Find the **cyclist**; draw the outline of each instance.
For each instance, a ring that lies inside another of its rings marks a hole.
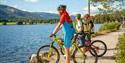
[[[59,22],[52,33],[51,33],[50,37],[54,36],[58,31],[62,28],[64,35],[64,43],[66,54],[66,63],[70,63],[70,53],[71,41],[73,36],[75,32],[74,27],[73,29],[72,21],[69,15],[66,10],[66,5],[61,5],[58,7],[58,11],[60,16],[60,21]]]
[[[76,14],[76,19],[75,17],[76,23],[75,27],[77,32],[78,33],[79,33],[78,37],[79,41],[79,46],[83,46],[85,43],[85,37],[83,24],[81,18],[81,14]]]
[[[84,33],[86,34],[85,41],[86,39],[86,44],[89,45],[91,44],[91,34],[93,31],[94,25],[92,21],[92,18],[88,15],[90,14],[86,14],[83,18],[82,23],[83,21]]]

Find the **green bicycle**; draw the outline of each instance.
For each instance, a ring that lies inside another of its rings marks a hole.
[[[92,42],[88,45],[90,46],[94,49],[95,49],[98,57],[102,57],[107,51],[107,47],[105,43],[106,42],[104,42],[100,40],[89,40]],[[60,51],[62,55],[66,55],[64,54],[65,52],[63,49],[65,48],[61,48]],[[90,54],[94,56],[96,56],[93,54],[96,54],[92,52],[90,48]],[[85,45],[87,42],[88,41],[85,41]],[[62,42],[63,42],[62,38],[61,41]],[[87,32],[86,35],[88,34]],[[95,33],[90,33],[93,34]]]
[[[52,43],[49,45],[45,45],[39,48],[37,52],[37,58],[40,63],[59,63],[60,57],[59,50],[62,51],[64,51],[63,43],[59,41],[61,40],[55,36],[54,37]],[[71,53],[71,57],[74,63],[97,63],[98,59],[98,57],[96,51],[90,46],[78,46],[78,43],[76,39],[78,37],[75,37],[79,34],[77,32],[77,35],[73,37],[72,42],[71,52],[69,53]],[[59,47],[59,48],[54,47],[54,43],[57,43]],[[89,52],[85,52],[84,49],[90,49]],[[90,51],[94,53],[93,54],[96,56],[92,56],[90,53]]]

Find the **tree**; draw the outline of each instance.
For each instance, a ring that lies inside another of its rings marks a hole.
[[[124,6],[124,0],[91,0],[91,4],[96,7],[100,5],[104,8],[98,8],[99,11],[104,14],[107,13],[105,14],[110,13],[111,13],[116,11],[122,8],[125,9],[123,8]],[[116,5],[115,3],[117,2],[121,3]],[[115,4],[116,6],[113,5]]]

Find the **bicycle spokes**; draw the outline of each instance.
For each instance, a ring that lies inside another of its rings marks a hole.
[[[97,53],[97,55],[101,56],[105,51],[105,45],[101,44],[103,43],[97,42],[95,43],[94,43],[90,46],[93,48],[94,48]]]
[[[84,50],[83,48],[85,47],[80,47],[78,51],[78,49],[76,50],[75,50],[73,58],[74,58],[74,62],[77,63],[96,63],[97,61],[97,55],[95,51],[94,52],[96,55],[96,57],[92,56],[89,52],[85,51],[86,52],[80,52]],[[92,48],[86,47],[89,49],[90,49]],[[94,50],[92,50],[92,51],[93,51]]]
[[[39,57],[39,61],[43,63],[56,63],[57,59],[58,59],[58,55],[57,51],[53,48],[48,46],[41,48],[38,54]]]

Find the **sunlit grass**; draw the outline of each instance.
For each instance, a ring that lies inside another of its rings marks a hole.
[[[116,57],[117,63],[125,63],[125,32],[123,35],[119,37],[119,41],[117,45],[117,52]]]
[[[2,23],[4,22],[0,22],[0,25],[4,24]]]
[[[16,25],[16,22],[7,22],[7,25]]]

